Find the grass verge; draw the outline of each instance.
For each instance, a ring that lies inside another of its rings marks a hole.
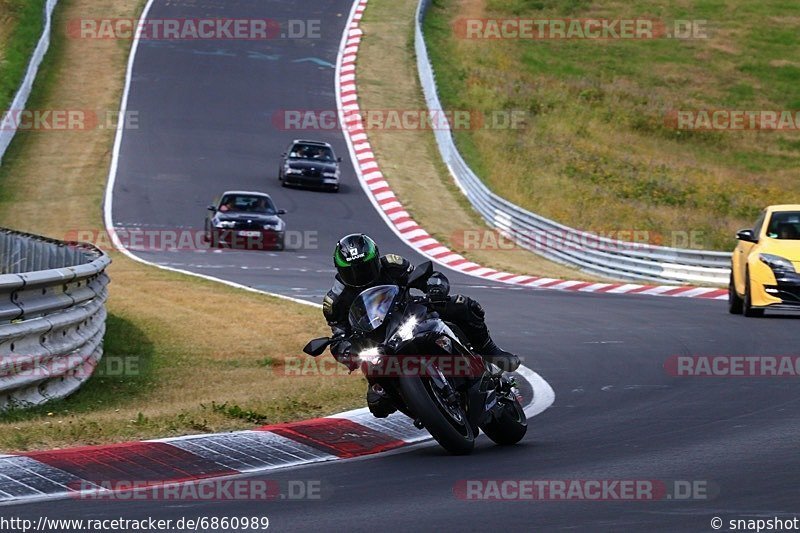
[[[0,414],[0,448],[3,452],[94,444],[204,432],[224,431],[327,414],[362,404],[365,386],[361,377],[340,375],[293,377],[285,370],[287,358],[303,357],[299,349],[311,337],[328,333],[320,310],[145,266],[114,252],[104,362],[97,373],[73,397],[28,411],[12,411]],[[20,132],[0,169],[0,224],[58,238],[76,230],[101,230],[101,208],[114,134],[109,128],[84,131]],[[118,110],[130,41],[67,39],[64,29],[68,20],[78,18],[130,18],[138,15],[144,3],[125,0],[66,0],[57,7],[53,45],[41,71],[30,107],[38,109],[93,109],[100,115]]]
[[[7,110],[20,85],[32,53],[41,35],[43,27],[43,16],[45,0],[0,0],[0,110]]]
[[[796,5],[778,0],[732,2],[639,0],[600,2],[589,0],[435,0],[424,27],[445,108],[491,111],[517,109],[526,113],[527,126],[519,129],[458,131],[455,138],[465,158],[491,189],[515,203],[574,227],[601,232],[636,230],[654,232],[667,245],[685,245],[686,234],[696,231],[695,247],[731,250],[735,230],[752,225],[758,211],[767,204],[795,202],[800,195],[800,141],[796,130],[781,131],[679,131],[667,117],[676,110],[796,110],[800,105],[800,38]],[[452,29],[459,18],[587,19],[626,19],[653,18],[665,21],[670,29],[674,20],[706,20],[707,39],[569,39],[565,40],[463,39]]]
[[[439,241],[479,264],[510,272],[560,278],[589,280],[596,279],[586,274],[546,260],[521,248],[497,241],[454,183],[439,154],[433,134],[428,130],[375,130],[369,132],[369,137],[384,174],[413,218]],[[413,37],[416,0],[371,0],[361,25],[365,33],[359,53],[357,69],[361,110],[426,110],[416,68]]]

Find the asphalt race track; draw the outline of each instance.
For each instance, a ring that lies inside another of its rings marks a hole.
[[[326,496],[317,502],[115,502],[66,500],[6,507],[4,516],[94,517],[269,516],[271,529],[284,531],[445,530],[711,531],[710,519],[790,517],[800,513],[796,488],[800,477],[797,454],[800,423],[796,378],[676,378],[662,368],[671,355],[797,355],[800,321],[791,315],[752,319],[728,315],[725,302],[662,297],[583,294],[510,287],[451,273],[453,287],[482,301],[495,337],[502,345],[523,355],[525,364],[543,376],[556,391],[555,405],[531,421],[527,438],[518,446],[499,449],[482,436],[472,457],[450,457],[432,443],[398,453],[270,473],[270,480],[321,480]],[[321,19],[322,38],[290,40],[141,42],[136,60],[128,108],[139,113],[139,128],[125,132],[114,194],[113,219],[118,228],[201,229],[206,205],[224,189],[253,189],[271,193],[291,229],[316,236],[316,244],[283,252],[135,251],[143,259],[318,303],[332,280],[331,252],[335,238],[353,231],[369,232],[385,252],[399,252],[415,262],[423,261],[388,229],[358,186],[341,132],[291,132],[274,127],[272,116],[282,110],[336,110],[333,67],[351,0],[155,0],[150,18],[224,18]],[[464,501],[453,493],[459,481],[483,479],[590,480],[681,480],[707,482],[714,494],[710,499],[643,501]],[[281,188],[276,175],[281,152],[292,138],[309,136],[330,142],[344,159],[342,192],[333,194]]]

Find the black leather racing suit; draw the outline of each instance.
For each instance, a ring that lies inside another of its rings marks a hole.
[[[475,351],[505,370],[514,371],[519,364],[519,359],[514,355],[499,349],[492,340],[484,319],[484,310],[477,301],[462,295],[451,295],[444,301],[434,304],[435,309],[443,320],[453,323],[462,330]],[[380,273],[375,282],[367,286],[354,288],[345,285],[337,275],[333,286],[324,299],[323,304],[323,312],[334,336],[350,333],[348,315],[351,304],[363,290],[380,285],[405,285],[409,275],[415,269],[408,260],[396,254],[387,254],[380,258]],[[347,347],[340,343],[333,343],[330,351],[341,361],[340,356],[345,356]]]

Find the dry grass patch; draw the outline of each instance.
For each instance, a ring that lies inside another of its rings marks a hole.
[[[104,365],[82,390],[70,399],[28,412],[7,413],[0,423],[0,448],[5,451],[39,449],[248,428],[260,425],[323,415],[353,407],[363,401],[364,383],[359,375],[340,375],[293,377],[284,365],[287,358],[305,357],[299,350],[310,336],[326,334],[318,309],[296,305],[200,280],[187,280],[185,276],[148,268],[118,256],[110,273],[113,281]],[[126,367],[125,375],[117,375],[113,368]]]
[[[43,23],[43,14],[44,0],[0,0],[0,114],[6,110],[18,89],[29,61],[30,57],[41,34]]]
[[[300,351],[307,339],[328,333],[319,310],[142,265],[113,253],[105,365],[78,393],[66,400],[28,411],[7,412],[0,416],[0,448],[3,452],[103,443],[202,432],[222,431],[327,414],[362,404],[365,386],[358,376],[288,377],[283,366],[287,357],[304,357]],[[0,170],[0,224],[59,238],[73,230],[101,230],[101,208],[114,132],[97,129],[92,131],[20,133]],[[124,0],[71,0],[58,7],[53,53],[47,56],[31,107],[41,109],[91,109],[102,115],[118,109],[130,43],[107,40],[71,40],[64,37],[65,21],[75,18],[128,18],[136,16],[143,5]]]
[[[487,227],[455,185],[449,173],[442,163],[432,131],[385,131],[375,130],[370,132],[370,141],[384,173],[406,208],[419,224],[446,245],[480,264],[511,272],[572,279],[593,279],[587,275],[551,262],[519,248],[499,251],[491,246],[491,238],[485,241],[489,246],[484,249],[464,245],[465,232],[483,232]],[[417,0],[374,0],[370,4],[362,23],[365,33],[359,54],[358,73],[360,105],[363,110],[424,110],[425,106],[418,80],[413,47],[413,23]]]
[[[457,131],[455,139],[466,159],[492,190],[515,203],[574,227],[601,232],[629,229],[647,230],[666,237],[664,244],[682,246],[672,240],[692,231],[702,234],[695,246],[725,250],[732,248],[734,231],[752,224],[763,205],[793,202],[800,194],[800,143],[797,132],[678,131],[665,119],[669,111],[708,109],[761,110],[796,110],[800,104],[800,69],[794,61],[800,48],[793,5],[778,0],[754,3],[743,0],[724,2],[637,0],[623,2],[492,0],[435,0],[424,27],[444,105],[449,109],[474,109],[487,113],[499,109],[520,109],[530,117],[527,129],[494,131],[480,130]],[[454,21],[476,10],[475,2],[483,5],[485,18],[624,18],[650,16],[665,20],[708,20],[709,39],[691,40],[514,40],[459,39],[452,30]],[[764,31],[764,20],[769,20],[769,31]]]

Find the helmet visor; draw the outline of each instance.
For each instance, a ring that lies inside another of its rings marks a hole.
[[[379,261],[377,258],[360,264],[353,264],[349,266],[341,266],[337,267],[338,272],[342,280],[346,285],[360,287],[368,285],[376,281],[379,275]]]

